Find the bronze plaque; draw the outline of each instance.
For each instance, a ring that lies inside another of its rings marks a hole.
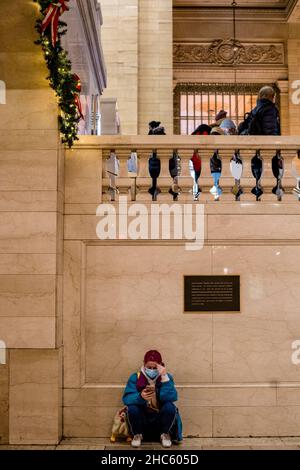
[[[198,276],[184,276],[184,312],[210,312],[214,311],[235,312],[240,312],[240,276],[236,275],[200,275]]]

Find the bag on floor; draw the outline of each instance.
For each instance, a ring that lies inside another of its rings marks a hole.
[[[131,440],[128,423],[127,418],[127,407],[123,407],[116,412],[113,423],[112,429],[111,438],[110,437],[111,442],[115,442],[118,439],[126,439],[127,441],[131,441]]]

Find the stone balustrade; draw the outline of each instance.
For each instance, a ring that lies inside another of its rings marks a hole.
[[[111,150],[114,150],[120,163],[119,176],[115,179],[118,190],[116,201],[118,200],[118,195],[128,195],[129,200],[134,200],[136,187],[136,201],[151,202],[151,196],[148,192],[151,182],[148,167],[148,161],[153,149],[157,150],[157,155],[161,162],[161,171],[158,181],[158,185],[161,191],[156,200],[162,202],[173,201],[172,197],[168,192],[172,183],[172,179],[169,172],[169,161],[175,148],[181,158],[181,173],[179,177],[179,184],[181,192],[178,198],[179,202],[193,201],[192,187],[193,183],[189,168],[189,161],[193,155],[193,150],[198,149],[202,162],[202,169],[199,184],[201,191],[199,202],[205,202],[214,201],[214,197],[210,192],[213,182],[210,170],[210,158],[217,148],[222,161],[222,174],[219,182],[223,192],[219,199],[225,202],[231,202],[235,200],[235,196],[231,192],[234,185],[234,179],[230,171],[230,161],[235,150],[239,148],[243,163],[243,172],[241,183],[244,193],[241,197],[241,201],[256,201],[255,196],[250,192],[255,185],[255,179],[251,170],[251,160],[257,150],[260,149],[264,167],[263,176],[261,181],[264,193],[261,200],[268,202],[277,201],[277,196],[271,192],[277,182],[272,171],[272,158],[280,148],[284,161],[284,176],[282,182],[284,190],[283,198],[284,202],[296,202],[298,198],[292,191],[297,182],[292,170],[292,161],[300,147],[300,137],[251,136],[247,137],[232,136],[115,136],[90,137],[85,136],[80,139],[75,148],[99,150],[102,155],[102,201],[111,201],[111,194],[109,190],[110,183],[106,169],[105,161],[109,157]],[[127,169],[127,161],[132,151],[137,151],[138,157],[138,174],[136,178],[131,177]]]

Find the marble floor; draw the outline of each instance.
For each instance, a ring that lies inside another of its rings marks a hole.
[[[257,438],[186,438],[181,445],[172,447],[172,450],[300,450],[300,437],[293,437],[271,438],[259,437]],[[114,444],[110,443],[109,439],[103,438],[68,438],[62,440],[59,445],[53,446],[41,446],[37,445],[33,446],[27,445],[22,446],[8,445],[0,445],[0,450],[123,450],[132,449],[129,444],[119,442]],[[160,450],[163,448],[157,443],[145,443],[141,449],[146,450]]]

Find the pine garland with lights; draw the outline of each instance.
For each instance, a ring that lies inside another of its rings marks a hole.
[[[42,24],[47,14],[48,8],[52,5],[56,5],[59,3],[52,0],[33,0],[40,5],[41,11],[41,16],[36,23],[36,29],[40,37],[35,43],[42,46],[46,63],[49,70],[49,76],[47,77],[58,98],[58,103],[62,113],[59,117],[59,127],[62,134],[62,142],[68,144],[70,149],[77,138],[79,121],[83,118],[81,110],[80,97],[81,86],[79,77],[72,72],[72,64],[68,57],[68,53],[63,48],[61,44],[61,37],[67,33],[67,24],[62,21],[58,20],[57,35],[55,45],[53,45],[53,40],[51,26],[43,31]]]

